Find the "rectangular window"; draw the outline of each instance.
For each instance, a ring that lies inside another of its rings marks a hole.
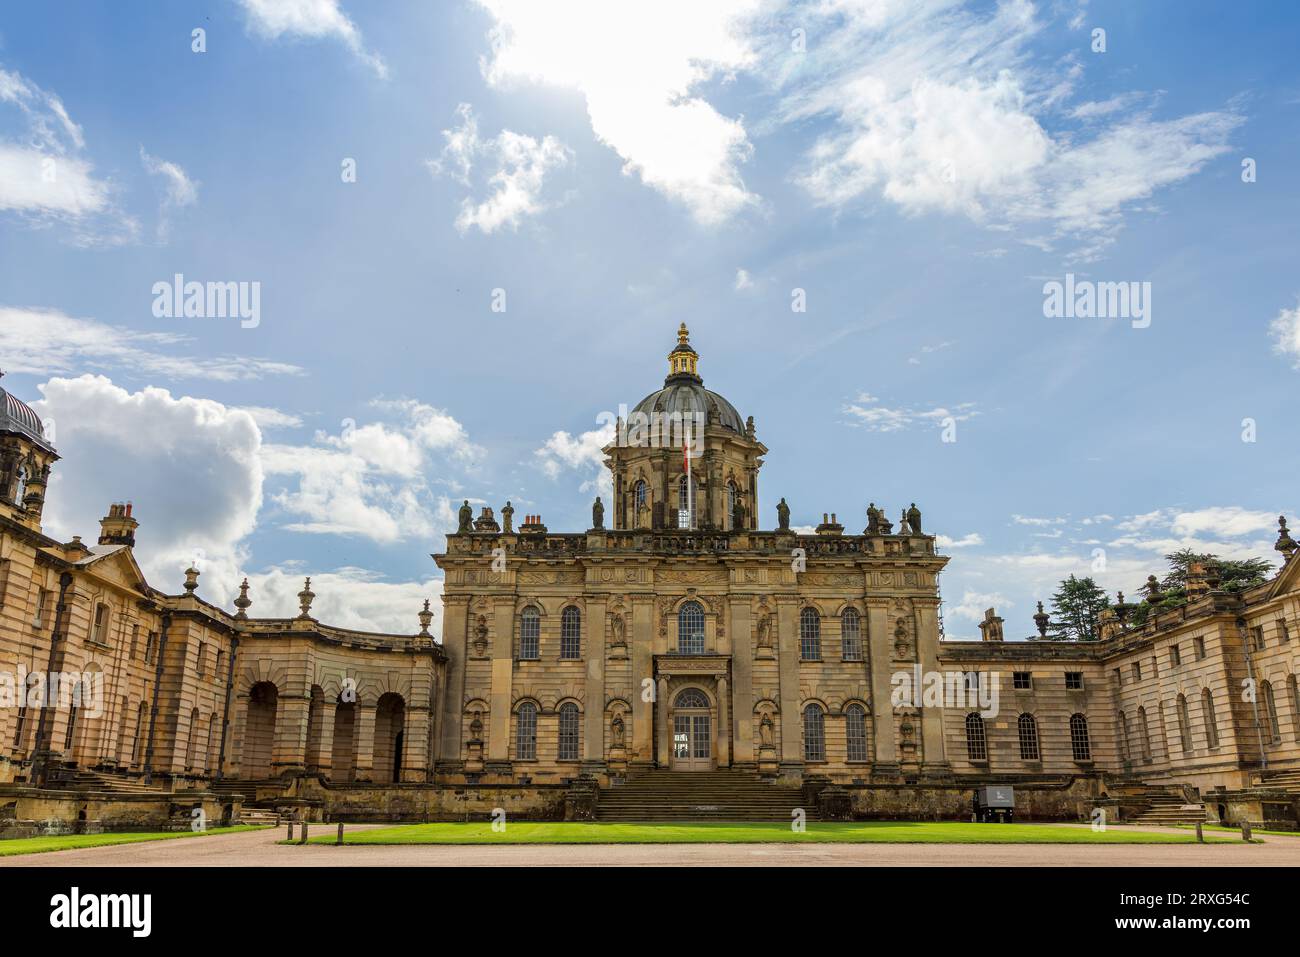
[[[1083,690],[1083,672],[1065,672],[1065,686],[1067,690]]]
[[[1131,668],[1134,681],[1141,681],[1142,677],[1141,663],[1136,661],[1131,664]]]
[[[144,655],[144,659],[146,663],[153,663],[155,650],[156,634],[152,631],[147,634]]]
[[[1204,638],[1200,637],[1193,638],[1194,646],[1195,660],[1202,660],[1206,658],[1206,648]]]
[[[1170,646],[1170,654],[1172,665],[1175,667],[1181,665],[1181,653],[1180,646],[1176,644]]]
[[[978,694],[980,673],[976,671],[964,672],[965,685],[967,693]]]
[[[206,670],[206,646],[204,642],[199,642],[197,647],[196,666],[196,672],[199,677],[205,676]]]
[[[1262,626],[1253,626],[1251,629],[1253,648],[1254,651],[1261,651],[1265,648],[1264,630]]]
[[[219,683],[223,680],[222,662],[224,652],[219,647],[216,651],[215,659],[214,680]]]
[[[1124,683],[1122,669],[1116,667],[1113,671],[1113,675],[1117,686],[1122,687]]]
[[[1030,672],[1021,671],[1013,672],[1013,686],[1015,690],[1030,690],[1032,687],[1032,680]]]
[[[1289,628],[1285,619],[1278,618],[1278,624],[1279,638],[1281,643],[1287,643],[1290,639]]]
[[[135,659],[138,649],[139,625],[137,623],[132,625],[132,629],[129,650],[129,659]]]
[[[92,640],[98,644],[102,645],[106,644],[108,619],[108,606],[102,603],[96,605],[92,636]]]
[[[1157,657],[1153,655],[1151,662],[1151,677],[1158,677],[1158,662]]]
[[[35,614],[32,622],[35,627],[39,628],[43,626],[47,607],[49,592],[44,588],[38,588],[37,600]]]

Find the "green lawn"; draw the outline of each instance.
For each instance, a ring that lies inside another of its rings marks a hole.
[[[0,857],[53,851],[99,847],[142,842],[227,834],[263,829],[261,826],[243,825],[231,827],[211,828],[204,832],[134,832],[47,836],[6,840],[0,840]]]
[[[793,832],[788,824],[774,823],[644,824],[509,822],[503,832],[494,832],[490,822],[416,824],[345,833],[346,845],[465,844],[747,843],[942,843],[969,844],[1195,844],[1194,835],[1109,829],[1098,833],[1087,827],[1065,827],[1031,824],[976,824],[960,822],[888,822],[810,823],[805,832]],[[310,838],[312,844],[333,844],[335,834]],[[1224,839],[1206,838],[1209,842],[1224,843]]]

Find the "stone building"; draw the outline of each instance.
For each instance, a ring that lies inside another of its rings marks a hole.
[[[990,608],[976,642],[942,640],[937,540],[914,503],[892,521],[871,502],[861,533],[847,533],[833,512],[810,535],[792,530],[785,500],[760,497],[764,455],[753,420],[704,384],[684,325],[663,384],[620,420],[606,454],[614,496],[594,504],[586,531],[553,534],[536,514],[515,525],[513,507],[461,509],[459,526],[434,559],[445,575],[442,640],[430,635],[428,603],[411,635],[368,634],[331,627],[312,618],[309,579],[293,619],[251,618],[248,588],[228,611],[199,598],[199,573],[191,568],[179,595],[147,584],[133,558],[137,523],[131,505],[111,504],[96,545],[55,541],[41,530],[41,508],[55,451],[30,408],[0,389],[0,673],[70,672],[101,684],[103,705],[93,717],[74,705],[0,707],[0,808],[7,788],[239,789],[263,803],[292,798],[339,816],[412,818],[479,813],[510,800],[521,814],[556,815],[582,791],[590,814],[641,793],[629,815],[673,798],[726,809],[732,793],[754,814],[773,810],[754,795],[780,793],[834,815],[913,817],[967,816],[975,788],[994,783],[1017,787],[1017,808],[1034,817],[1081,817],[1099,805],[1120,818],[1175,814],[1296,823],[1300,781],[1300,697],[1296,690],[1300,561],[1283,521],[1277,547],[1285,563],[1270,582],[1238,592],[1219,587],[1212,569],[1196,569],[1186,602],[1166,607],[1153,581],[1146,618],[1122,602],[1106,614],[1098,642],[1004,641],[1004,623]],[[760,515],[776,513],[776,528],[763,529]]]

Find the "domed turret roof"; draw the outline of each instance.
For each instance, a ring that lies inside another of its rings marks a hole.
[[[28,405],[0,387],[0,433],[20,434],[45,449],[52,450],[52,447],[45,437],[43,424],[35,412]]]
[[[633,409],[648,416],[680,414],[684,418],[697,416],[699,421],[718,424],[741,435],[745,434],[744,419],[732,404],[722,396],[705,388],[697,372],[698,355],[690,345],[687,327],[684,323],[680,326],[677,345],[669,355],[670,373],[665,380],[663,388],[647,396]]]

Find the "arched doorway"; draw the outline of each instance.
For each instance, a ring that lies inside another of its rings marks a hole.
[[[389,692],[380,697],[376,708],[374,746],[374,771],[379,781],[395,783],[400,782],[401,776],[402,752],[404,724],[404,701],[400,694]]]
[[[686,771],[710,770],[712,766],[712,720],[709,700],[703,691],[689,687],[678,694],[673,705],[671,766],[673,770]]]
[[[242,776],[248,780],[271,777],[278,700],[278,690],[272,682],[259,682],[252,687],[249,695],[245,728],[241,769]]]
[[[355,779],[356,752],[356,706],[354,702],[340,702],[335,707],[330,778],[333,783],[348,783]]]

